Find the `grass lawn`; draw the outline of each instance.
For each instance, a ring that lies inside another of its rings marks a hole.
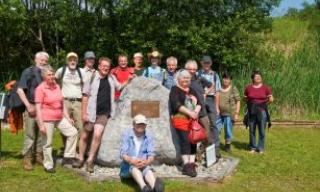
[[[320,156],[319,152],[320,140],[320,129],[304,128],[285,128],[275,127],[269,132],[267,132],[266,153],[261,155],[257,154],[249,154],[246,150],[248,135],[248,131],[242,128],[235,128],[235,138],[232,148],[232,156],[236,157],[240,159],[240,163],[236,172],[232,177],[226,178],[220,183],[203,183],[199,184],[195,183],[188,183],[180,181],[166,181],[166,191],[212,191],[216,192],[229,191],[287,191],[320,191]],[[35,170],[28,172],[23,170],[20,152],[23,134],[12,135],[7,131],[3,131],[2,140],[2,160],[0,166],[0,191],[10,192],[13,191],[116,191],[135,191],[133,183],[125,184],[118,182],[94,182],[90,183],[66,169],[58,166],[55,174],[48,174],[44,172],[41,166],[36,166]],[[56,148],[60,147],[60,138],[56,136]]]

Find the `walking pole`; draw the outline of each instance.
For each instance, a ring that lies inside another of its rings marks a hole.
[[[4,105],[5,93],[1,93],[0,96],[1,96],[0,99],[1,97],[0,108],[0,161],[2,157],[1,150],[2,152],[2,129],[1,124],[2,126],[2,121],[4,118],[4,110],[5,112]]]

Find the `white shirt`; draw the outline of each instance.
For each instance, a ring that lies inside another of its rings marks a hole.
[[[62,94],[64,98],[82,98],[82,89],[81,80],[77,71],[78,70],[69,70],[69,68],[67,66],[66,69],[62,82]],[[56,72],[55,76],[57,79],[61,79],[61,78],[63,67],[60,67]],[[80,69],[80,71],[83,79],[85,76],[83,69]]]
[[[138,137],[134,134],[133,140],[134,139],[135,150],[136,154],[135,157],[138,157],[142,142],[143,138],[143,136]]]

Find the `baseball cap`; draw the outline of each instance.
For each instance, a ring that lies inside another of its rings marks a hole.
[[[145,116],[141,114],[139,114],[135,116],[134,119],[134,123],[139,124],[147,124],[147,120]]]
[[[95,59],[96,58],[94,52],[92,51],[86,51],[84,55],[84,60],[89,59]]]
[[[139,57],[143,58],[143,54],[140,52],[138,52],[134,54],[133,57],[133,58],[138,57]]]
[[[70,52],[68,53],[66,58],[69,59],[71,57],[76,57],[74,58],[78,59],[78,55],[74,52]]]

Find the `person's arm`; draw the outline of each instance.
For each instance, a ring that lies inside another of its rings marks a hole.
[[[240,106],[240,101],[239,99],[236,103],[236,108],[234,114],[234,119],[236,122],[239,118]]]
[[[42,116],[41,103],[36,103],[36,114],[37,114],[36,116],[37,122],[39,129],[42,134],[46,134],[46,126],[45,128]]]
[[[36,112],[36,119],[39,129],[42,134],[46,134],[46,129],[44,125],[42,114],[42,109],[41,109],[44,98],[44,94],[42,90],[41,90],[39,86],[38,86],[35,91],[35,100],[36,104],[35,108]]]
[[[18,89],[17,87],[17,93],[19,96],[24,105],[25,105],[26,109],[30,116],[35,116],[36,112],[36,110],[34,106],[34,105],[29,102],[23,89],[19,87]]]
[[[221,93],[217,92],[216,91],[215,100],[216,114],[219,115],[220,114],[220,110],[219,106],[220,102],[220,94]]]
[[[269,104],[273,102],[274,100],[273,94],[272,96],[271,94],[268,98],[268,103],[266,104]]]

